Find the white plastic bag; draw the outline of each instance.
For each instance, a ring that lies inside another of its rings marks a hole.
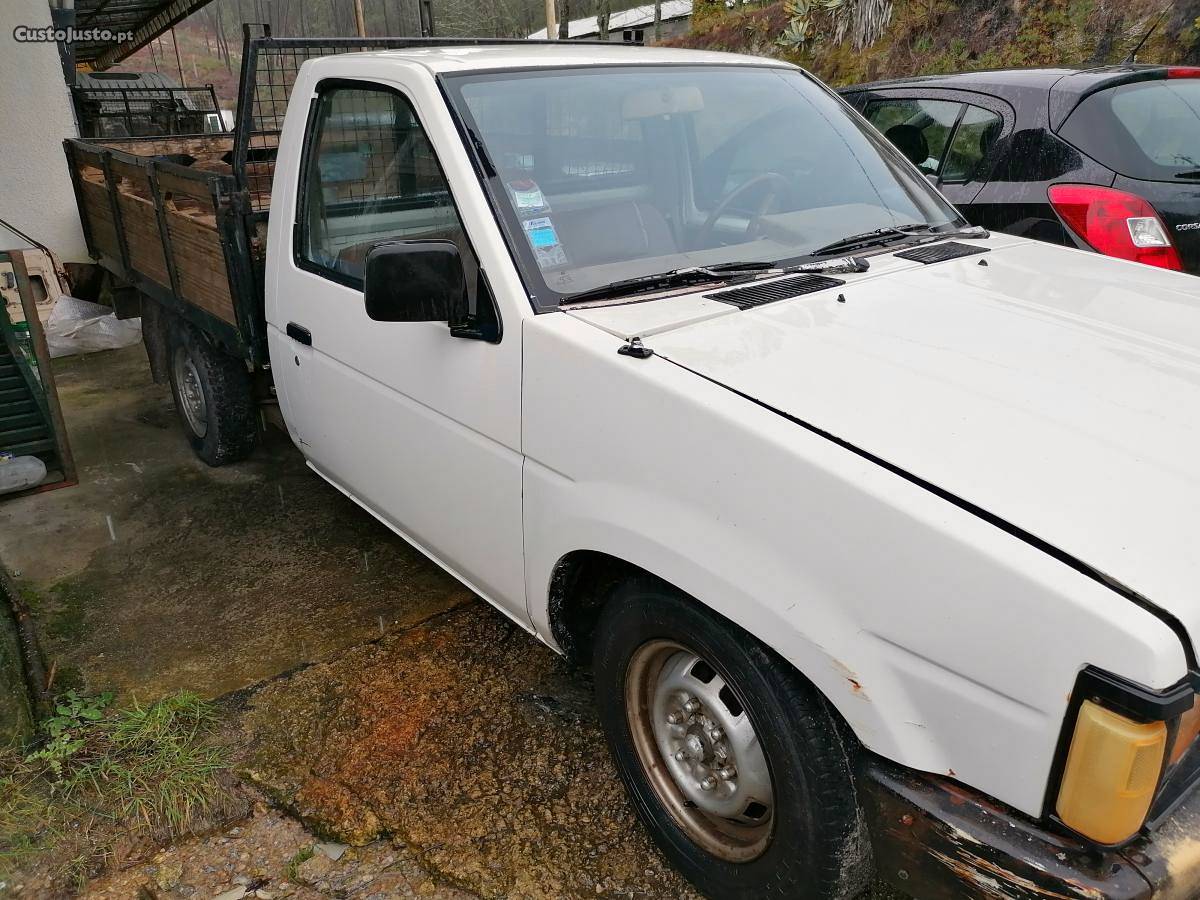
[[[50,357],[55,358],[129,346],[141,340],[141,318],[118,320],[109,307],[63,295],[57,300],[45,324],[45,331]]]
[[[40,458],[32,456],[22,456],[14,457],[10,454],[0,453],[0,494],[12,493],[36,486],[46,478],[47,468]]]

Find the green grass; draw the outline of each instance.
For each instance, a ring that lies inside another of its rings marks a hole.
[[[297,852],[288,862],[286,868],[286,877],[288,881],[295,882],[299,882],[299,866],[310,859],[315,855],[315,847],[310,845]]]
[[[212,739],[214,720],[212,706],[191,693],[178,693],[146,706],[136,704],[110,711],[107,697],[83,697],[72,691],[58,699],[55,715],[43,724],[43,744],[33,752],[0,754],[0,881],[36,869],[60,884],[76,883],[103,867],[118,842],[142,836],[159,844],[208,827],[230,808],[225,753]]]

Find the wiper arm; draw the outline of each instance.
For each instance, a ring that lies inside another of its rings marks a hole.
[[[814,257],[888,242],[909,237],[914,234],[931,231],[932,226],[922,223],[915,223],[901,226],[887,226],[870,231],[852,235],[836,240],[813,251],[809,254]]]
[[[731,273],[718,268],[702,267],[688,267],[616,281],[569,295],[563,298],[562,303],[572,303],[594,299],[604,299],[623,294],[632,294],[660,288],[667,288],[707,282],[725,280]],[[736,268],[733,272],[741,271]]]
[[[934,226],[924,223],[912,223],[898,226],[888,226],[840,239],[811,252],[809,255],[815,257],[878,244],[888,243],[908,237],[919,236],[934,239],[954,236],[968,238],[989,238],[989,232],[980,226],[968,225],[945,231],[937,230],[945,226]]]
[[[721,263],[708,266],[685,267],[662,273],[617,281],[563,297],[561,303],[566,304],[595,299],[605,299],[622,294],[631,294],[654,289],[737,279],[740,275],[752,279],[769,276],[810,272],[842,273],[865,272],[870,268],[869,261],[859,256],[788,266],[781,266],[771,261],[745,261]]]

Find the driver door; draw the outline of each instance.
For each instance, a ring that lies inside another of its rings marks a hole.
[[[451,190],[410,94],[398,85],[339,79],[318,83],[310,113],[291,232],[291,252],[275,253],[268,306],[271,354],[287,417],[304,455],[321,474],[487,598],[526,625],[521,515],[520,390],[520,328],[511,328],[498,343],[452,337],[446,322],[382,322],[368,317],[362,294],[366,252],[381,241],[415,239],[453,240],[464,262],[469,284],[476,285],[479,265]]]

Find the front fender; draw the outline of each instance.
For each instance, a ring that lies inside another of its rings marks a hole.
[[[547,601],[554,567],[570,551],[591,549],[625,560],[669,582],[769,644],[818,687],[870,749],[902,765],[959,779],[1031,815],[1040,815],[1052,759],[1070,692],[1081,667],[1094,664],[1156,689],[1173,684],[1186,670],[1182,648],[1167,626],[1114,593],[985,521],[754,404],[662,360],[617,356],[619,340],[567,316],[550,314],[526,323],[524,406],[524,527],[529,614],[541,637],[552,642]]]

